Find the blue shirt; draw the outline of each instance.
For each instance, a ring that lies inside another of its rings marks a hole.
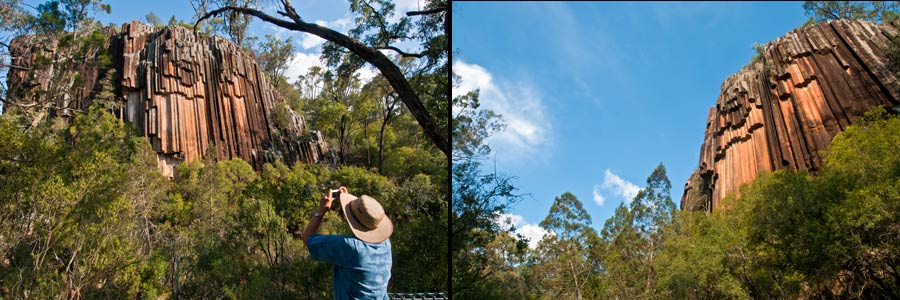
[[[331,235],[311,235],[307,241],[307,248],[312,258],[333,264],[333,279],[334,299],[339,300],[351,299],[358,300],[366,299],[381,300],[388,300],[387,287],[391,274],[392,259],[391,246],[389,239],[377,244],[368,243],[351,236]]]

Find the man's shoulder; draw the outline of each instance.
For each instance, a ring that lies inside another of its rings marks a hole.
[[[389,239],[379,243],[371,243],[363,241],[353,236],[335,235],[317,235],[319,234],[310,236],[310,237],[307,243],[312,246],[338,246],[336,245],[347,246],[360,250],[367,249],[386,249],[389,251],[391,248],[391,244]]]
[[[352,243],[352,240],[356,240],[354,237],[341,235],[325,235],[315,234],[310,236],[308,241],[312,243],[336,243],[340,242],[347,243]]]

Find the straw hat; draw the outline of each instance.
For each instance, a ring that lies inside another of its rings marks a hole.
[[[380,243],[389,238],[393,231],[393,225],[391,221],[384,212],[383,206],[373,198],[367,195],[363,195],[359,197],[346,193],[341,193],[340,198],[340,205],[344,212],[344,217],[350,226],[353,233],[360,240],[371,243]]]

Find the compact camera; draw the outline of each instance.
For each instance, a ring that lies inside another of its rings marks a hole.
[[[333,200],[331,205],[331,209],[337,211],[339,211],[341,208],[340,200],[339,199],[341,194],[340,189],[332,189],[334,190],[330,190],[331,196]]]

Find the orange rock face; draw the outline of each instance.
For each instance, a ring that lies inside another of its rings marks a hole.
[[[296,161],[314,163],[322,160],[328,150],[321,133],[308,130],[302,116],[287,108],[287,124],[276,124],[274,120],[275,106],[283,101],[278,92],[270,85],[253,59],[228,40],[218,37],[204,38],[194,35],[191,30],[181,27],[167,27],[160,29],[133,21],[123,25],[120,31],[109,30],[108,50],[113,59],[120,85],[119,96],[124,105],[120,115],[125,121],[133,123],[148,138],[157,154],[160,169],[165,176],[173,177],[175,165],[202,157],[214,146],[216,159],[242,158],[258,169],[262,164],[278,159],[290,164]],[[90,91],[97,81],[97,71],[93,70],[84,90]],[[26,75],[11,72],[10,79],[31,82],[36,80],[20,78]],[[84,107],[89,95],[85,94],[74,100],[80,103],[75,107]],[[18,47],[26,50],[36,47]],[[30,85],[44,84],[36,81]]]
[[[768,44],[761,60],[752,63],[725,80],[715,106],[710,109],[698,167],[688,180],[681,203],[681,209],[713,211],[727,194],[738,193],[740,186],[753,180],[759,173],[782,169],[807,170],[813,173],[822,166],[822,158],[833,137],[850,125],[859,120],[863,114],[874,106],[883,105],[891,109],[900,104],[900,86],[897,75],[890,71],[886,51],[890,43],[888,36],[899,35],[898,24],[878,25],[864,21],[831,21],[804,28],[798,28]]]

